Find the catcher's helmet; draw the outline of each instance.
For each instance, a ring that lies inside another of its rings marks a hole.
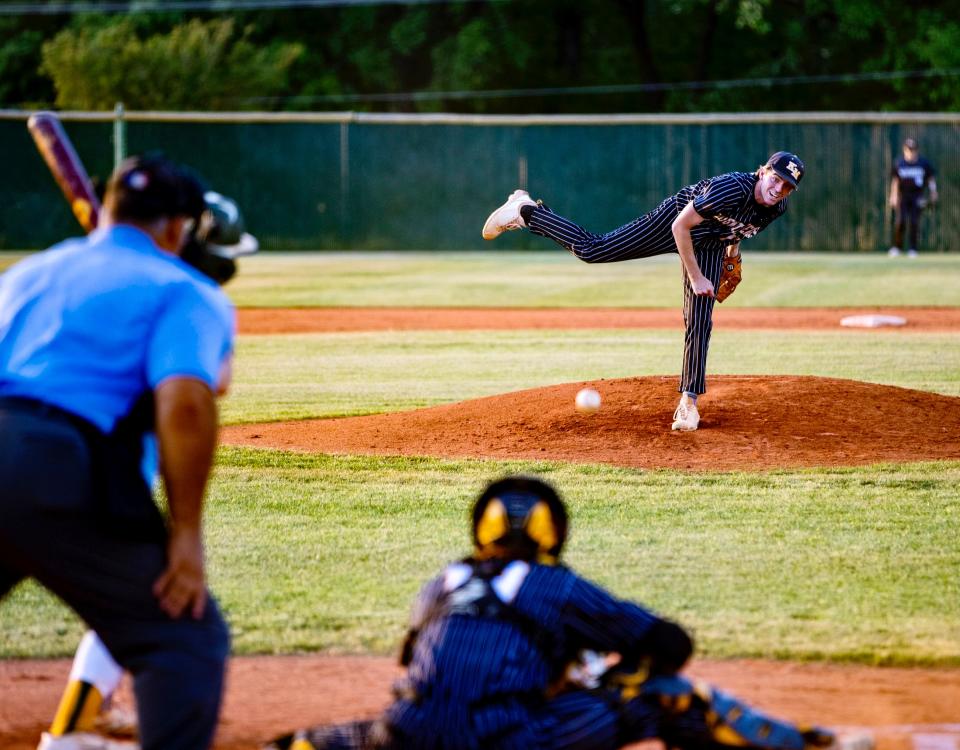
[[[555,490],[543,481],[532,477],[510,476],[491,483],[478,498],[472,513],[474,543],[477,557],[482,559],[495,557],[533,561],[549,564],[557,562],[567,534],[568,518],[564,504]]]

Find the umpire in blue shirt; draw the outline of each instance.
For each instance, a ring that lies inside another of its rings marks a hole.
[[[191,172],[159,155],[128,160],[114,173],[107,186],[100,227],[87,238],[69,240],[17,264],[0,277],[0,598],[25,577],[32,577],[63,599],[102,639],[115,659],[133,675],[143,750],[199,749],[210,746],[217,722],[229,645],[227,626],[206,587],[202,535],[202,504],[217,440],[216,395],[228,376],[235,329],[233,306],[214,282],[180,257],[197,230],[206,209],[202,184]],[[149,478],[157,465],[165,486],[170,518],[165,521],[153,501]]]

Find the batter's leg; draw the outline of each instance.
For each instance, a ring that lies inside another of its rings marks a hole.
[[[530,232],[549,238],[559,244],[583,261],[589,263],[607,263],[677,252],[671,226],[677,215],[675,202],[671,197],[655,209],[631,222],[605,234],[594,234],[542,205],[525,207],[520,212]]]
[[[121,667],[115,662],[98,636],[92,631],[87,631],[77,649],[66,687],[49,730],[49,734],[54,737],[75,732],[94,732],[98,714],[120,684],[123,672]]]

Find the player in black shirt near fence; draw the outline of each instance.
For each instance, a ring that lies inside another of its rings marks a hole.
[[[934,166],[919,153],[917,141],[909,137],[903,143],[903,157],[897,160],[892,169],[889,197],[889,207],[895,211],[893,230],[893,241],[888,253],[892,257],[899,256],[903,247],[904,228],[909,224],[908,235],[907,257],[917,257],[919,224],[923,210],[928,204],[936,204],[938,197]],[[925,194],[928,190],[929,200]]]

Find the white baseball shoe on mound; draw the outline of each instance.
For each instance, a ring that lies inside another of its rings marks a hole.
[[[130,742],[113,740],[101,735],[83,732],[77,732],[56,736],[43,732],[37,750],[140,750],[139,744],[135,742]]]
[[[485,240],[492,240],[504,232],[527,227],[520,213],[520,208],[525,205],[537,206],[536,202],[531,199],[527,191],[518,188],[509,196],[506,202],[494,211],[487,219],[483,227],[482,235]]]
[[[693,431],[698,429],[700,417],[695,403],[685,403],[681,401],[674,414],[674,421],[672,425],[672,430],[677,431]]]

